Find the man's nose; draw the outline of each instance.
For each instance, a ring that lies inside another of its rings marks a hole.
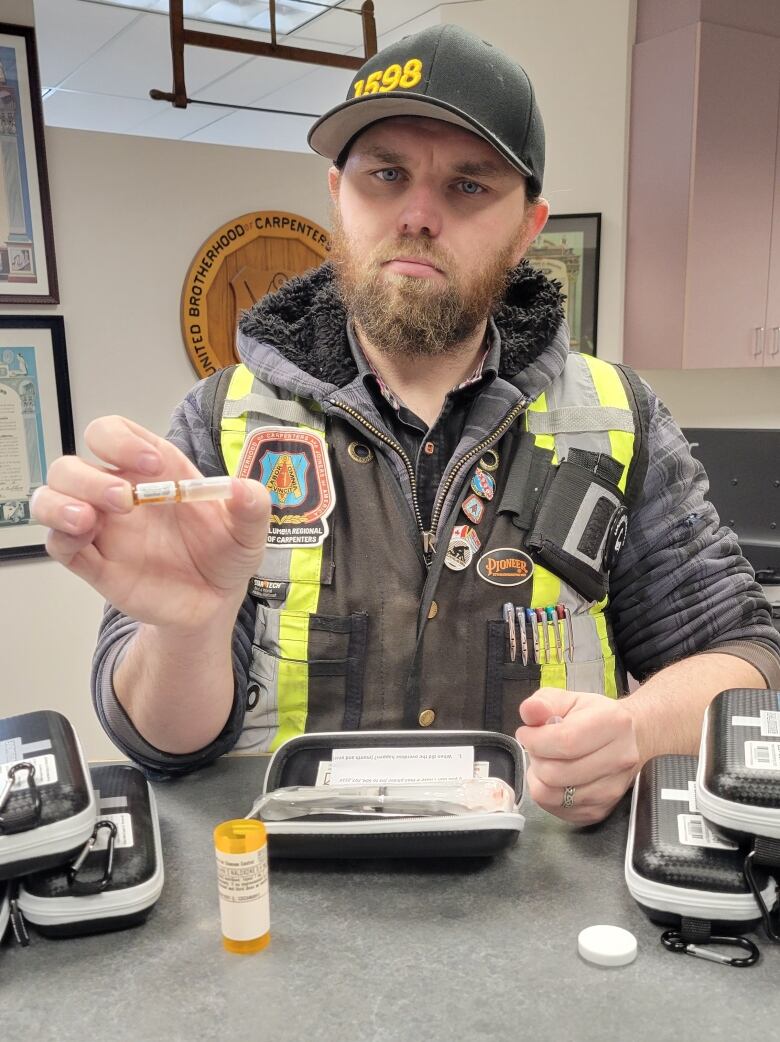
[[[435,194],[430,188],[423,186],[416,186],[404,195],[403,205],[398,217],[398,230],[400,235],[413,236],[425,236],[433,239],[440,234],[442,226],[441,205]]]

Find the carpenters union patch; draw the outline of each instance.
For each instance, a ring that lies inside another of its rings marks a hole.
[[[272,510],[267,545],[292,547],[322,545],[329,531],[326,519],[336,504],[326,442],[320,434],[292,427],[262,427],[251,432],[245,441],[236,477],[257,479],[266,487],[271,497]]]

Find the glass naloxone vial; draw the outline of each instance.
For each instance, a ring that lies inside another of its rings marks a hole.
[[[254,819],[236,819],[221,823],[214,830],[214,838],[217,867],[220,913],[224,947],[231,952],[245,954],[260,951],[271,942],[267,844],[266,829],[262,822]]]
[[[134,505],[177,503],[228,499],[232,497],[232,479],[228,476],[218,476],[171,481],[147,482],[132,486],[132,496]]]

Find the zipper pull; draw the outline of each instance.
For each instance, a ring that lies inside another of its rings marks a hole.
[[[422,534],[423,548],[425,555],[432,555],[436,553],[436,534],[431,530],[427,531],[423,530]]]

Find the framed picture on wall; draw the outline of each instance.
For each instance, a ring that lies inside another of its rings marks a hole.
[[[29,27],[0,23],[0,306],[19,303],[57,303],[59,299],[55,264],[54,243],[43,130],[41,95],[34,30]]]
[[[566,298],[565,307],[570,332],[572,349],[596,356],[597,337],[599,262],[601,213],[590,214],[560,215],[550,216],[546,225],[527,253],[527,259],[549,278],[558,281]]]
[[[0,560],[45,556],[46,527],[35,523],[30,512],[30,501],[36,488],[45,483],[48,465],[60,455],[74,452],[75,448],[63,319],[59,316],[0,316]]]

